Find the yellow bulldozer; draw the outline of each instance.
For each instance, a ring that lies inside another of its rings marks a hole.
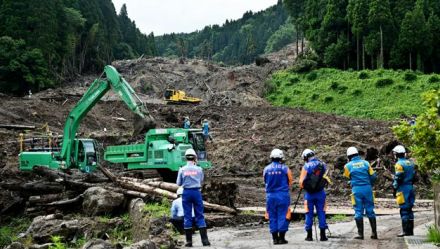
[[[188,96],[187,97],[185,91],[172,89],[167,89],[165,92],[164,97],[167,104],[199,104],[202,100],[203,99]]]

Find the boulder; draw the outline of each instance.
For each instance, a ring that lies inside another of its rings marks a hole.
[[[129,213],[132,225],[132,232],[133,240],[134,242],[143,241],[149,239],[150,231],[150,220],[149,218],[143,210],[145,204],[143,200],[139,198],[130,201],[129,209]]]
[[[140,241],[127,247],[122,248],[124,249],[155,249],[157,248],[155,244],[152,242],[148,240],[144,240]]]
[[[125,199],[123,194],[118,193],[110,191],[100,187],[91,187],[84,192],[83,210],[86,215],[93,216],[101,215],[105,214],[114,213],[117,209],[121,207]]]
[[[86,243],[82,248],[83,249],[114,249],[117,248],[110,243],[101,239],[93,239]]]

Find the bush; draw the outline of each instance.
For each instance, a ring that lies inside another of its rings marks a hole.
[[[429,242],[431,242],[437,245],[440,244],[440,232],[434,225],[430,227],[429,226],[427,237]]]
[[[341,94],[345,93],[345,91],[349,88],[346,86],[340,86],[337,91],[340,95]]]
[[[291,98],[287,96],[286,95],[283,99],[283,104],[286,104],[290,102],[291,100]]]
[[[403,77],[406,82],[412,82],[416,80],[417,80],[417,75],[415,73],[411,72],[405,72],[404,77]]]
[[[309,72],[317,68],[318,63],[316,61],[307,59],[301,59],[303,60],[299,60],[290,70],[291,72],[298,73],[302,73]]]
[[[362,95],[363,91],[359,89],[355,89],[352,93],[353,96],[358,96]]]
[[[432,75],[428,80],[429,83],[435,83],[440,82],[440,78],[436,75]]]
[[[369,74],[367,72],[363,71],[359,73],[358,78],[362,80],[364,79],[368,79],[369,78]]]
[[[404,85],[400,84],[398,85],[397,86],[396,84],[395,89],[402,91],[406,89],[406,87]]]
[[[377,88],[380,88],[388,86],[393,84],[394,82],[394,80],[389,78],[384,78],[382,79],[378,79],[375,84]]]
[[[319,98],[319,94],[314,93],[311,97],[311,100],[315,101],[316,100]]]
[[[301,81],[300,80],[298,77],[292,77],[294,78],[290,78],[286,85],[287,86],[291,86]]]
[[[337,90],[339,87],[339,83],[337,82],[333,82],[335,81],[331,82],[329,89],[333,90]]]
[[[317,73],[315,71],[311,71],[313,72],[308,73],[306,77],[307,80],[310,81],[315,81],[318,77]]]
[[[329,103],[333,101],[335,99],[331,96],[326,96],[324,99],[324,103]]]
[[[302,91],[295,89],[293,92],[293,94],[298,95],[302,93]]]

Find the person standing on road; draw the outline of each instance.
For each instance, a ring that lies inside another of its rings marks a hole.
[[[184,119],[183,126],[184,129],[190,129],[191,124],[188,116],[187,115]]]
[[[194,208],[196,226],[199,228],[203,246],[210,246],[207,234],[206,224],[204,216],[204,210],[203,201],[201,193],[201,188],[204,178],[204,174],[201,168],[197,164],[197,155],[193,148],[185,151],[185,156],[187,160],[187,164],[183,167],[179,169],[176,185],[183,187],[182,201],[184,213],[184,227],[186,238],[186,247],[192,247],[192,228],[193,224],[192,211]]]
[[[313,241],[312,230],[315,206],[319,221],[320,235],[320,241],[327,241],[326,232],[327,227],[325,210],[326,208],[326,193],[324,189],[327,185],[328,181],[325,175],[327,170],[326,164],[322,162],[315,156],[315,152],[309,149],[305,149],[302,154],[302,158],[306,162],[302,169],[299,182],[300,188],[305,190],[306,192],[304,196],[305,202],[306,217],[305,220],[305,229],[307,233],[306,241]]]
[[[376,173],[367,161],[361,159],[358,150],[354,147],[349,147],[347,150],[347,156],[349,161],[344,167],[344,176],[350,179],[350,183],[352,188],[352,196],[351,194],[352,203],[355,213],[355,218],[358,234],[354,239],[364,239],[364,228],[363,217],[365,212],[369,219],[372,231],[371,239],[378,239],[377,234],[376,218],[374,210],[374,199],[372,187],[377,177]]]
[[[266,166],[263,172],[266,194],[266,208],[269,218],[269,225],[274,244],[286,244],[289,242],[285,239],[285,235],[288,230],[290,215],[290,194],[289,190],[293,183],[293,178],[290,169],[283,163],[284,153],[279,149],[273,149],[270,155],[272,163]]]
[[[413,185],[415,181],[415,169],[414,162],[406,158],[406,150],[402,145],[398,145],[392,150],[394,156],[397,161],[395,165],[395,173],[394,177],[393,186],[394,190],[393,195],[396,199],[396,201],[400,208],[400,214],[402,221],[402,233],[398,235],[398,237],[409,236],[413,236],[414,222],[414,216],[412,208],[413,208],[415,201],[415,193]]]

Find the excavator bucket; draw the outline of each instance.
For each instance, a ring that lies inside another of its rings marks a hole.
[[[145,134],[147,131],[156,127],[156,123],[154,119],[151,115],[146,115],[145,118],[143,118],[137,115],[135,115],[133,121],[133,126],[134,130],[133,132],[133,136],[136,136],[141,134]]]

